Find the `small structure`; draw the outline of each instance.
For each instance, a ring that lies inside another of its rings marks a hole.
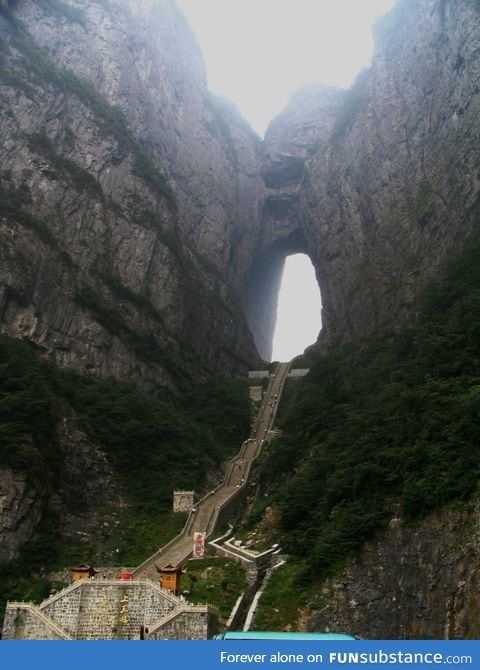
[[[310,372],[310,368],[306,369],[299,368],[297,369],[292,369],[288,372],[287,377],[292,378],[297,378],[305,376]]]
[[[189,512],[194,506],[197,498],[197,494],[193,491],[173,491],[173,512]]]
[[[132,580],[135,578],[134,577],[133,573],[129,572],[124,568],[123,567],[121,571],[120,572],[116,574],[115,579],[120,580]]]
[[[70,568],[72,575],[72,581],[75,582],[81,580],[88,579],[95,576],[99,571],[94,568],[94,567],[87,564],[82,563],[82,564]]]
[[[169,564],[161,568],[156,565],[156,569],[160,576],[160,585],[162,589],[167,591],[177,596],[180,592],[180,579],[182,572],[182,567],[175,567]]]
[[[249,391],[249,396],[252,401],[257,402],[261,402],[262,398],[262,387],[260,386],[250,386]]]
[[[257,370],[255,371],[249,371],[248,374],[248,378],[251,379],[256,379],[269,378],[270,374],[268,370]]]

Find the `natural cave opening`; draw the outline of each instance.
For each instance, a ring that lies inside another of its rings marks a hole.
[[[321,329],[321,296],[313,265],[309,257],[305,254],[294,254],[286,257],[278,298],[276,323],[273,339],[272,360],[287,361],[302,353],[307,347],[315,342]]]
[[[320,291],[314,269],[303,236],[297,231],[286,238],[277,241],[260,251],[253,261],[249,275],[248,288],[245,303],[246,313],[258,352],[264,361],[279,360],[286,361],[303,352],[305,348],[316,341],[321,327],[321,304]],[[275,351],[272,345],[275,332]]]

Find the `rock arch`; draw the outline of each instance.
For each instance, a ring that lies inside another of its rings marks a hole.
[[[246,305],[246,315],[258,351],[263,360],[271,361],[272,352],[272,341],[276,323],[278,298],[284,266],[286,258],[290,255],[298,253],[309,255],[307,246],[301,231],[297,230],[285,238],[279,239],[260,249],[253,259],[247,290]]]

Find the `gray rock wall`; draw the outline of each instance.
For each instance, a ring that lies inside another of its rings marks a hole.
[[[415,528],[406,526],[399,517],[394,517],[387,532],[366,544],[356,557],[349,560],[345,569],[334,578],[327,579],[315,601],[311,603],[307,626],[311,630],[337,630],[352,633],[366,639],[478,639],[480,632],[477,613],[479,605],[478,584],[480,564],[478,518],[478,509],[474,512],[444,511],[431,515]]]
[[[0,468],[0,557],[2,561],[11,560],[16,556],[18,547],[31,538],[35,528],[42,515],[45,503],[45,494],[29,481],[26,475],[6,468]]]
[[[475,0],[399,0],[395,9],[378,23],[372,68],[362,74],[348,93],[319,86],[300,91],[270,126],[263,145],[231,104],[209,95],[200,54],[191,31],[173,3],[75,0],[63,5],[21,0],[0,15],[2,115],[2,185],[23,212],[4,211],[0,223],[2,330],[32,339],[56,362],[103,375],[140,379],[145,384],[171,384],[178,374],[207,368],[228,373],[247,370],[257,359],[243,311],[261,355],[269,359],[279,283],[285,255],[305,251],[314,264],[323,297],[323,340],[344,341],[402,326],[414,315],[420,291],[457,251],[477,220],[479,191],[479,9]]]
[[[1,321],[3,332],[31,339],[59,364],[102,375],[166,385],[183,373],[195,374],[207,368],[228,373],[245,369],[258,360],[232,282],[243,270],[232,256],[233,239],[242,247],[242,240],[256,220],[257,201],[264,186],[256,176],[259,140],[234,110],[208,94],[201,58],[189,29],[170,1],[138,3],[121,0],[107,3],[81,2],[52,4],[21,0],[11,13],[0,14],[2,115],[2,186],[10,203],[1,211]]]
[[[16,559],[20,546],[34,537],[38,523],[47,512],[54,512],[58,525],[58,529],[64,538],[78,540],[79,536],[87,536],[97,528],[99,521],[98,510],[103,507],[115,509],[121,502],[120,488],[106,459],[105,455],[93,445],[79,429],[72,415],[59,416],[57,427],[57,434],[62,456],[55,491],[45,483],[41,485],[28,473],[21,470],[16,471],[6,468],[0,468],[0,562]]]
[[[323,307],[323,339],[340,342],[402,327],[414,314],[423,287],[446,265],[478,222],[480,186],[480,65],[478,51],[480,9],[474,0],[422,2],[418,0],[399,0],[395,9],[377,23],[376,46],[371,68],[360,75],[349,93],[316,87],[300,92],[269,128],[264,143],[264,172],[267,188],[257,263],[267,266],[276,261],[278,245],[283,242],[282,254],[304,250],[312,258],[321,290]],[[258,316],[253,305],[252,328],[264,342],[269,340],[272,327]],[[254,264],[251,282],[255,293],[268,291],[271,283],[269,279],[259,281]]]

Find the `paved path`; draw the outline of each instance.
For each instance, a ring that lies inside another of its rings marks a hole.
[[[149,577],[155,579],[159,578],[154,565],[164,566],[168,565],[179,566],[186,562],[193,552],[193,533],[198,532],[205,532],[207,537],[213,533],[220,509],[233,497],[239,495],[242,489],[246,486],[252,463],[255,457],[260,453],[264,441],[268,436],[268,432],[272,429],[278,405],[290,364],[280,362],[271,378],[250,437],[242,446],[236,457],[230,461],[223,483],[197,503],[195,511],[191,513],[182,532],[161,550],[150,557],[134,570],[135,577]]]

